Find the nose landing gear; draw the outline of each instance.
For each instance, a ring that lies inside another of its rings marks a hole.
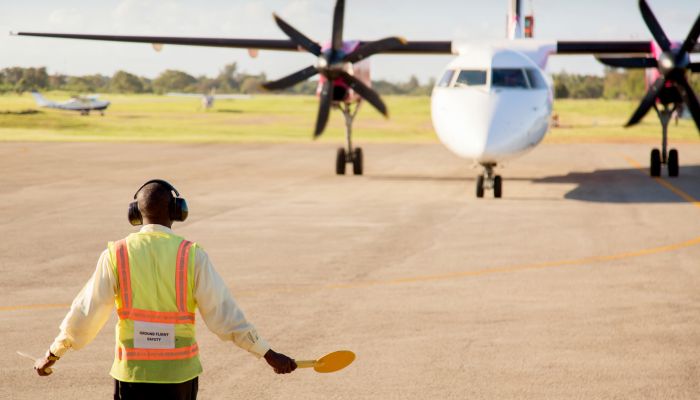
[[[502,198],[502,177],[499,175],[494,175],[494,168],[496,164],[481,164],[484,168],[483,174],[477,177],[476,194],[477,198],[483,198],[485,190],[493,190],[494,196],[496,198]]]

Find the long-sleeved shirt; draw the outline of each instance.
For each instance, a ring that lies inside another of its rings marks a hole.
[[[201,315],[207,327],[224,341],[232,341],[240,347],[259,357],[263,356],[270,348],[266,341],[259,337],[253,325],[247,321],[242,311],[235,302],[223,280],[215,270],[205,251],[199,246],[195,254],[194,277],[194,296]],[[118,294],[117,281],[108,249],[99,256],[95,272],[73,301],[70,310],[60,325],[60,332],[49,349],[53,354],[60,357],[70,348],[77,350],[90,343],[108,320],[115,304],[115,298]],[[150,232],[157,231],[174,234],[169,228],[159,225],[145,225],[140,232]]]

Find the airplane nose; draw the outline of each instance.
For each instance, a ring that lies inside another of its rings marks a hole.
[[[546,130],[548,112],[545,104],[546,94],[535,94],[518,91],[504,92],[490,91],[449,89],[434,91],[432,105],[434,127],[441,141],[452,151],[461,157],[474,159],[478,162],[495,162],[518,154],[536,144]]]
[[[492,109],[487,130],[486,141],[482,155],[482,159],[496,159],[519,153],[537,143],[547,128],[548,120],[548,113],[547,108],[541,100],[537,98],[537,94],[514,92],[495,96],[495,105]]]
[[[461,157],[473,158],[483,153],[487,143],[490,122],[494,111],[491,103],[488,94],[478,90],[459,90],[450,89],[436,91],[432,97],[432,111],[434,127],[441,141],[452,151]]]
[[[483,155],[488,156],[506,153],[520,140],[520,136],[516,133],[524,130],[523,126],[524,122],[520,117],[523,111],[521,105],[513,105],[511,108],[501,105],[493,108],[491,115],[489,117],[489,126],[486,128],[485,143],[483,150]]]

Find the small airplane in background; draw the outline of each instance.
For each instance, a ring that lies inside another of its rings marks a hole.
[[[37,105],[41,107],[80,112],[80,115],[88,115],[92,111],[99,111],[104,117],[105,111],[111,103],[109,101],[99,100],[97,95],[85,96],[76,96],[64,102],[54,102],[46,99],[37,91],[31,91],[32,95],[36,101]]]
[[[314,133],[316,138],[324,131],[332,108],[340,109],[345,117],[346,131],[346,147],[337,149],[336,174],[345,174],[346,163],[352,164],[355,176],[363,173],[363,150],[352,145],[352,123],[362,102],[366,101],[384,115],[388,114],[387,107],[371,86],[368,57],[382,53],[405,54],[453,54],[457,56],[445,69],[431,96],[433,125],[440,140],[450,151],[481,166],[484,170],[477,180],[476,195],[483,198],[485,190],[493,190],[494,197],[502,197],[502,178],[494,173],[495,167],[534,148],[548,131],[552,113],[553,84],[544,71],[550,56],[559,54],[594,55],[604,64],[619,68],[647,68],[646,80],[648,91],[626,126],[636,125],[653,107],[662,123],[662,148],[651,150],[650,176],[660,176],[662,164],[667,166],[670,177],[679,175],[678,151],[667,149],[667,130],[670,117],[681,105],[687,108],[700,132],[700,103],[687,80],[689,74],[700,72],[700,62],[691,62],[689,54],[700,52],[700,15],[683,41],[670,41],[645,0],[639,0],[639,10],[654,40],[617,41],[545,41],[531,39],[535,18],[522,16],[522,0],[509,0],[506,40],[440,41],[408,41],[399,37],[389,37],[374,41],[343,40],[344,0],[336,0],[330,42],[319,43],[307,37],[274,13],[274,20],[289,40],[106,35],[20,32],[16,35],[125,42],[150,43],[157,49],[166,44],[236,48],[246,48],[252,57],[258,50],[305,51],[317,57],[315,64],[262,86],[271,90],[289,87],[320,74],[318,88],[319,106]]]
[[[228,99],[235,100],[247,100],[252,98],[252,95],[244,94],[217,94],[212,90],[209,94],[204,94],[188,93],[172,92],[166,93],[167,96],[180,97],[194,97],[201,98],[201,109],[208,110],[214,107],[215,100],[224,100]]]

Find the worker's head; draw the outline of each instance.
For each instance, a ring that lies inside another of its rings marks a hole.
[[[156,179],[147,182],[138,190],[134,196],[135,201],[130,204],[129,211],[129,219],[132,225],[149,224],[158,224],[171,227],[173,221],[183,221],[187,218],[188,212],[186,201],[179,197],[179,193],[172,185],[165,181]]]

